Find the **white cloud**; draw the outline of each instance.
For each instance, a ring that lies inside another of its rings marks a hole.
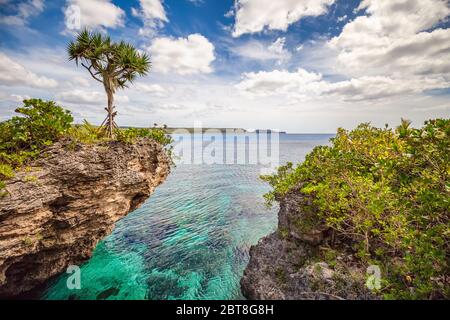
[[[401,79],[397,79],[384,76],[364,76],[366,77],[355,78],[350,80],[333,83],[328,83],[323,93],[326,94],[336,95],[347,101],[352,101],[375,100],[384,99],[396,96],[404,96],[420,94],[427,90],[434,89],[443,89],[450,85],[448,81],[431,78],[411,78],[407,80]]]
[[[157,72],[164,73],[177,73],[183,75],[203,73],[211,73],[213,70],[210,64],[215,60],[214,45],[206,38],[199,34],[192,34],[185,38],[178,38],[176,39],[163,37],[155,38],[152,44],[148,49],[151,53],[153,69]]]
[[[232,18],[235,14],[234,8],[232,8],[224,14],[224,17],[228,18]]]
[[[87,77],[83,77],[77,76],[72,78],[71,84],[74,86],[89,87],[90,85],[90,83]]]
[[[283,63],[282,62],[290,59],[291,55],[290,53],[285,47],[286,38],[285,37],[281,37],[276,39],[274,43],[271,44],[268,48],[269,51],[274,53],[280,56],[278,63],[279,64]]]
[[[347,20],[347,15],[342,15],[344,16],[338,17],[337,21],[339,22],[343,22],[343,21]]]
[[[286,31],[289,25],[298,21],[304,17],[311,16],[318,16],[326,13],[329,5],[333,4],[335,0],[246,0],[235,0],[235,23],[234,30],[232,34],[235,38],[247,33],[253,33],[263,31],[265,27],[270,30],[281,30]]]
[[[141,9],[140,12],[144,18],[149,19],[157,19],[162,21],[169,22],[168,21],[165,10],[160,0],[139,0]]]
[[[162,86],[158,84],[150,84],[138,83],[133,87],[137,90],[143,93],[148,94],[159,97],[166,97],[169,93],[167,89]]]
[[[341,34],[327,42],[323,50],[329,54],[328,59],[332,62],[335,55],[337,63],[324,63],[328,67],[322,70],[324,74],[333,74],[348,80],[340,81],[324,80],[321,74],[308,72],[302,69],[293,72],[276,70],[269,72],[247,73],[236,87],[244,93],[253,96],[279,96],[283,95],[289,99],[315,99],[332,96],[344,101],[372,101],[395,97],[418,96],[429,90],[450,88],[450,29],[435,28],[437,24],[445,19],[450,13],[449,2],[442,0],[397,0],[387,1],[363,0],[357,11],[365,10],[364,14],[346,24]],[[315,52],[309,54],[320,54],[320,47]]]
[[[44,0],[26,0],[28,1],[23,1],[14,6],[14,11],[17,12],[13,15],[0,15],[0,24],[3,24],[15,26],[24,26],[27,22],[30,17],[39,15],[43,11],[44,7]],[[8,5],[8,3],[4,3],[6,4],[1,5]]]
[[[36,88],[55,88],[58,84],[56,80],[42,76],[38,76],[38,75],[28,70],[20,64],[14,61],[4,53],[0,53],[0,85],[11,86],[28,86]]]
[[[378,100],[395,96],[401,96],[419,94],[426,90],[441,88],[446,88],[450,83],[444,79],[424,78],[421,77],[411,78],[407,81],[403,79],[396,79],[384,76],[368,76],[342,81],[332,82],[324,80],[321,74],[307,71],[300,68],[295,72],[291,72],[284,70],[276,70],[269,72],[245,73],[240,83],[236,84],[237,89],[241,90],[244,94],[255,97],[281,96],[290,100],[300,100],[317,99],[328,96],[333,96],[345,101]]]
[[[247,41],[243,44],[234,47],[230,47],[230,51],[236,55],[241,57],[250,59],[263,61],[270,60],[279,60],[280,62],[285,61],[290,59],[291,55],[289,51],[285,47],[285,37],[274,40],[276,41],[268,44],[260,41],[254,40]]]
[[[360,5],[359,10],[366,10],[366,15],[360,16],[346,24],[341,34],[329,42],[330,47],[337,50],[339,70],[352,76],[371,75],[388,75],[396,77],[403,77],[407,75],[434,74],[439,75],[448,73],[450,69],[450,29],[438,29],[427,31],[448,16],[450,12],[448,1],[444,0],[398,0],[386,1],[364,0]]]
[[[67,0],[66,6],[64,10],[65,16],[65,21],[66,29],[71,31],[78,30],[84,27],[93,28],[113,28],[120,27],[124,25],[125,12],[119,7],[115,5],[109,0]]]
[[[10,96],[11,100],[13,100],[15,102],[22,102],[23,100],[30,99],[31,97],[27,95],[21,95],[15,94],[11,94]]]
[[[170,20],[167,17],[163,4],[162,0],[139,0],[140,8],[132,8],[132,15],[141,18],[145,26],[139,29],[139,35],[141,36],[152,37],[156,35],[158,29],[162,28],[164,24]]]
[[[67,103],[81,104],[96,105],[106,105],[106,94],[103,92],[93,91],[89,91],[77,89],[74,90],[66,91],[56,94],[56,99]],[[125,103],[129,102],[128,96],[122,95],[115,95],[115,101]]]
[[[314,92],[319,93],[323,90],[318,90],[321,85],[322,79],[322,75],[310,72],[300,68],[295,72],[291,72],[284,70],[276,70],[269,72],[264,71],[258,72],[244,73],[242,77],[242,81],[236,85],[237,89],[252,96],[266,96],[292,94],[303,94],[307,92],[311,94]]]

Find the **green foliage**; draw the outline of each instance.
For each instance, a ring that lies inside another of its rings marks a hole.
[[[104,130],[98,127],[91,124],[86,120],[84,120],[83,124],[79,125],[74,125],[68,130],[67,135],[72,141],[81,143],[86,144],[93,144],[103,140],[107,140]]]
[[[91,32],[85,29],[77,37],[76,41],[70,42],[67,49],[70,60],[74,60],[77,64],[81,62],[82,66],[86,68],[94,79],[111,85],[111,89],[122,88],[127,87],[127,83],[132,81],[138,76],[146,75],[150,67],[150,63],[149,56],[144,53],[142,54],[131,45],[123,41],[116,43],[112,42],[110,37],[99,32]]]
[[[11,178],[13,175],[13,168],[21,166],[28,161],[37,157],[41,149],[53,143],[63,136],[71,126],[73,119],[69,111],[68,112],[51,101],[44,101],[40,99],[29,99],[23,101],[23,106],[14,110],[21,115],[15,116],[11,119],[0,123],[0,193],[4,196],[5,192],[1,191],[5,186],[4,180]]]
[[[0,164],[0,178],[3,179],[8,179],[14,177],[14,172],[13,168],[9,165],[5,164]]]
[[[91,32],[86,29],[79,33],[75,41],[69,43],[67,50],[69,56],[69,60],[74,60],[78,66],[79,62],[90,74],[92,78],[99,82],[101,82],[107,95],[108,103],[107,108],[108,116],[105,123],[107,137],[113,137],[115,128],[117,128],[114,118],[116,115],[114,103],[114,95],[118,89],[126,88],[131,83],[139,76],[143,76],[147,74],[150,68],[150,60],[148,55],[140,52],[130,44],[123,41],[116,43],[112,42],[110,37],[99,32]]]
[[[8,161],[8,157],[5,153],[12,153],[33,152],[51,144],[59,139],[71,126],[73,119],[69,111],[65,110],[51,101],[44,101],[40,99],[24,100],[23,105],[15,110],[21,116],[15,116],[10,120],[0,123],[0,150],[3,160]]]
[[[4,181],[13,177],[14,177],[14,171],[12,167],[10,165],[6,164],[0,164],[0,198],[6,195],[7,194],[5,190],[2,189],[4,189],[6,185]]]
[[[51,101],[45,101],[38,99],[31,99],[23,101],[23,106],[16,109],[20,116],[15,116],[11,119],[0,123],[0,196],[6,195],[4,181],[14,176],[14,170],[32,160],[37,158],[42,150],[62,138],[68,139],[74,143],[90,144],[112,140],[106,136],[104,131],[86,121],[80,125],[72,125],[73,119],[69,111],[65,110]],[[166,147],[167,153],[171,154],[170,145],[172,141],[171,137],[167,135],[164,129],[155,127],[150,129],[117,129],[118,135],[116,140],[128,143],[133,143],[137,137],[149,137]],[[34,176],[27,176],[25,181],[38,182]]]
[[[116,129],[115,136],[117,141],[119,141],[130,144],[134,143],[138,138],[149,138],[159,143],[164,146],[167,153],[169,157],[172,157],[172,145],[173,140],[171,136],[167,134],[166,129],[158,127],[154,127],[152,128],[136,128]]]
[[[136,128],[116,129],[116,140],[127,143],[134,143],[137,138],[144,137],[154,140],[164,146],[170,145],[173,141],[172,139],[166,132],[163,128],[153,127],[155,128]]]
[[[313,199],[311,206],[315,209],[317,220],[335,230],[336,235],[353,246],[356,255],[364,265],[377,264],[382,267],[385,286],[382,290],[386,298],[397,298],[401,299],[450,297],[448,257],[450,253],[450,120],[428,120],[421,129],[412,129],[408,121],[402,120],[402,124],[395,130],[374,128],[368,124],[363,124],[351,132],[339,128],[336,138],[331,139],[332,145],[317,147],[308,155],[303,163],[295,167],[291,163],[278,169],[278,174],[261,177],[273,186],[273,191],[264,196],[269,204],[283,196],[294,187],[301,187],[301,191]]]

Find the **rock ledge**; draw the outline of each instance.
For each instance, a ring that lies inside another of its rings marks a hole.
[[[110,142],[91,145],[76,144],[66,141],[59,142],[50,147],[43,153],[42,157],[20,172],[8,182],[6,189],[9,194],[0,199],[0,297],[13,297],[38,287],[54,276],[61,273],[71,264],[77,265],[88,259],[97,243],[114,229],[115,222],[140,206],[165,179],[169,174],[171,161],[161,145],[151,140],[143,138],[132,144]]]
[[[321,300],[362,299],[378,299],[365,286],[366,277],[365,270],[353,259],[352,254],[345,250],[345,246],[336,246],[341,250],[330,250],[329,242],[331,242],[330,231],[323,227],[317,227],[311,230],[299,230],[297,220],[302,219],[308,219],[312,214],[302,211],[310,198],[300,192],[300,187],[290,191],[286,196],[279,200],[280,205],[278,231],[260,240],[258,244],[250,248],[250,260],[241,279],[241,289],[244,296],[252,300]]]

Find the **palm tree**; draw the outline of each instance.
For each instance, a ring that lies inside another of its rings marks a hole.
[[[412,123],[411,121],[403,118],[401,118],[401,123],[397,128],[397,132],[399,133],[400,137],[406,137],[411,132],[410,127]]]
[[[100,126],[106,129],[107,136],[114,137],[114,129],[118,127],[113,118],[118,114],[114,110],[114,95],[117,89],[128,87],[127,83],[132,82],[138,76],[143,76],[147,74],[150,68],[150,60],[148,55],[144,53],[139,53],[132,45],[122,41],[118,43],[112,42],[109,36],[96,32],[91,32],[86,29],[79,33],[75,41],[70,42],[67,49],[69,57],[69,61],[74,60],[78,66],[80,61],[82,66],[87,69],[92,77],[103,84],[107,96],[108,104],[106,110],[109,114]]]

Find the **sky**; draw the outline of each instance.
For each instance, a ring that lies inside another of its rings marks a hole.
[[[116,93],[117,123],[123,126],[151,126],[155,123],[172,127],[190,127],[199,122],[205,127],[236,127],[250,129],[276,129],[299,133],[333,133],[339,127],[350,129],[362,122],[369,122],[377,126],[396,126],[402,117],[411,120],[416,127],[428,119],[450,117],[450,2],[446,0],[168,0],[26,0],[22,1],[0,0],[0,121],[10,118],[23,99],[32,97],[55,101],[72,112],[78,123],[84,119],[99,125],[105,116],[106,95],[101,84],[92,79],[86,70],[67,60],[66,46],[83,27],[109,34],[115,41],[124,40],[150,55],[152,64],[149,75],[138,79],[127,89]]]

